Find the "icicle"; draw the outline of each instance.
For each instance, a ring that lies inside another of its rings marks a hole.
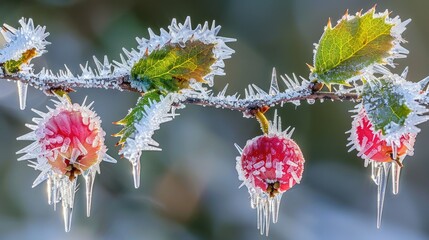
[[[379,163],[372,161],[371,164],[371,178],[374,182],[377,186],[378,184],[378,167]]]
[[[138,157],[139,158],[132,160],[132,166],[133,170],[132,172],[134,181],[134,185],[136,189],[139,188],[140,184],[140,153]]]
[[[23,110],[24,110],[26,106],[26,102],[27,94],[28,85],[27,83],[23,83],[20,81],[18,81],[17,84],[18,93],[19,99],[20,109]]]
[[[265,217],[264,221],[265,221],[266,228],[265,232],[267,237],[268,237],[269,231],[270,222],[271,218],[271,205],[272,199],[268,199],[268,200],[265,205],[264,207],[265,213]]]
[[[399,187],[400,175],[402,168],[398,163],[394,162],[392,164],[392,170],[391,168],[392,176],[392,191],[395,195],[399,193]],[[403,157],[398,161],[402,162],[402,161],[404,157]]]
[[[56,206],[59,194],[58,183],[58,181],[54,180],[53,181],[52,188],[51,190],[53,194],[53,202],[54,206],[53,207],[55,212],[56,210]]]
[[[62,183],[60,184],[65,184],[68,186],[64,186],[60,189],[61,193],[62,201],[63,214],[65,230],[67,232],[69,232],[71,228],[71,223],[73,211],[74,198],[76,189],[76,180],[72,181],[74,182],[68,183]]]
[[[53,200],[53,196],[52,192],[53,194],[52,188],[53,190],[52,181],[53,181],[51,177],[50,176],[47,180],[47,187],[46,191],[47,189],[48,204],[51,205],[53,203],[54,199]]]
[[[382,214],[383,208],[386,189],[387,182],[388,180],[388,176],[391,165],[391,163],[381,163],[383,164],[379,164],[377,172],[378,176],[377,177],[378,182],[377,199],[377,228],[381,228]]]
[[[86,207],[87,217],[90,217],[91,208],[92,198],[93,186],[96,174],[96,171],[89,171],[88,173],[83,176],[85,181],[86,191],[86,202],[87,206]]]
[[[73,207],[71,206],[67,206],[67,205],[64,201],[62,205],[63,207],[63,215],[65,227],[65,232],[69,232],[71,228],[71,223],[73,211]]]

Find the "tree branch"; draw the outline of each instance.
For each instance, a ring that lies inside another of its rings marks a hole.
[[[202,98],[188,97],[180,103],[186,104],[201,105],[199,106],[222,108],[248,113],[253,110],[260,109],[265,106],[272,106],[285,103],[298,101],[315,100],[323,100],[346,101],[361,101],[356,93],[339,94],[331,92],[317,92],[313,93],[304,90],[300,92],[296,92],[298,96],[294,97],[292,96],[288,96],[289,94],[280,93],[277,95],[272,95],[271,98],[242,99],[226,100],[225,97],[220,98],[218,97],[208,97]]]
[[[288,89],[282,92],[272,95],[267,94],[263,95],[260,94],[240,99],[234,96],[210,96],[202,94],[195,94],[195,92],[190,94],[185,94],[186,97],[181,100],[179,104],[189,104],[202,106],[228,109],[245,113],[250,113],[250,111],[261,108],[265,106],[272,106],[285,103],[292,102],[312,100],[354,101],[360,101],[359,96],[355,93],[313,92],[310,84],[308,87],[304,86],[297,88]],[[104,76],[95,76],[91,78],[68,76],[64,73],[59,76],[51,74],[43,78],[36,74],[20,73],[11,75],[0,74],[0,80],[19,81],[43,91],[47,94],[52,94],[53,90],[61,89],[70,92],[77,88],[100,88],[134,92],[141,92],[131,86],[130,75]]]

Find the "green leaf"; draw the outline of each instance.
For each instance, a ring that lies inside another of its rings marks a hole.
[[[112,136],[121,137],[117,145],[123,145],[128,137],[130,137],[135,131],[134,123],[140,121],[143,116],[145,106],[150,104],[150,101],[159,101],[161,96],[165,96],[167,94],[158,90],[152,90],[145,93],[138,101],[136,105],[123,119],[119,121],[114,123],[115,124],[124,126],[122,130]]]
[[[36,49],[34,48],[32,48],[22,53],[21,57],[17,60],[12,60],[14,59],[9,60],[4,63],[4,68],[7,74],[11,74],[18,73],[21,69],[21,65],[28,62],[37,55]]]
[[[395,24],[385,21],[389,14],[375,14],[375,8],[373,8],[363,15],[359,13],[355,17],[350,17],[346,14],[333,29],[329,21],[324,33],[321,38],[315,52],[314,63],[310,79],[324,83],[329,86],[332,84],[337,84],[348,85],[347,80],[360,75],[362,70],[367,67],[376,63],[384,64],[386,58],[393,54],[389,52],[394,46],[395,37],[390,33]]]
[[[381,130],[382,134],[386,135],[391,127],[391,124],[395,124],[403,127],[408,116],[413,111],[407,106],[405,97],[398,91],[393,82],[383,79],[379,81],[365,84],[362,95],[364,107],[375,130]]]
[[[205,44],[199,41],[189,41],[185,43],[185,47],[175,44],[168,45],[163,48],[156,50],[139,60],[133,67],[131,71],[132,80],[134,85],[139,86],[146,91],[150,91],[154,89],[164,90],[170,92],[175,92],[181,89],[188,88],[190,79],[194,79],[199,82],[204,82],[206,81],[202,78],[211,72],[210,66],[215,62],[215,59],[213,53],[214,44]]]
[[[4,65],[5,72],[10,75],[11,74],[18,73],[20,71],[20,67],[22,64],[23,63],[19,60],[9,60],[5,62]]]

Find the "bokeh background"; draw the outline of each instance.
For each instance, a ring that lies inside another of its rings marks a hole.
[[[233,144],[245,145],[246,140],[261,134],[256,120],[246,119],[239,112],[190,106],[180,112],[181,116],[162,126],[155,136],[163,148],[163,152],[145,152],[142,157],[142,183],[140,189],[134,189],[129,161],[119,159],[114,137],[106,138],[110,154],[119,160],[117,164],[103,163],[101,167],[102,174],[97,177],[94,192],[92,217],[86,219],[83,188],[77,194],[71,233],[64,233],[60,209],[55,212],[47,203],[44,184],[32,189],[31,185],[38,173],[21,162],[17,162],[15,152],[25,146],[28,142],[17,142],[15,138],[29,131],[24,126],[35,114],[29,109],[34,108],[41,110],[52,104],[44,94],[29,88],[28,107],[25,111],[19,111],[15,84],[0,81],[0,239],[233,239],[429,239],[429,199],[428,156],[429,127],[427,123],[422,125],[422,133],[418,136],[413,157],[407,157],[398,197],[387,192],[382,229],[376,230],[376,188],[355,152],[347,153],[345,132],[350,128],[351,120],[349,111],[354,106],[350,103],[304,104],[297,108],[287,105],[279,110],[284,126],[291,125],[297,128],[293,137],[300,144],[307,161],[303,182],[283,196],[279,223],[272,225],[269,238],[260,235],[256,228],[256,212],[250,208],[248,194],[245,188],[240,189],[235,168],[235,158],[238,154]],[[415,0],[366,1],[314,0],[278,1],[238,0],[234,1],[218,0],[159,1],[103,0],[0,0],[0,21],[15,26],[22,16],[33,18],[37,24],[46,25],[51,34],[49,52],[34,62],[38,69],[45,66],[56,70],[67,64],[73,71],[78,72],[78,64],[92,59],[92,55],[117,59],[122,47],[129,48],[136,47],[135,36],[148,37],[147,28],[158,29],[167,26],[173,17],[183,22],[186,16],[191,16],[194,24],[214,20],[222,26],[221,35],[235,38],[239,41],[229,45],[237,51],[231,59],[226,61],[226,77],[216,77],[214,90],[219,91],[229,82],[229,95],[237,91],[241,93],[247,84],[254,83],[268,90],[272,67],[276,67],[279,73],[294,73],[307,77],[309,72],[305,63],[312,63],[312,44],[318,41],[328,18],[339,19],[347,8],[353,13],[361,9],[367,10],[377,2],[379,11],[390,10],[406,19],[413,19],[404,35],[409,42],[406,46],[410,51],[409,57],[398,61],[397,73],[401,72],[405,66],[410,66],[409,79],[416,82],[428,75],[429,47],[428,2]],[[87,94],[102,118],[104,128],[108,136],[120,130],[110,122],[121,119],[134,104],[138,96],[132,93],[121,93],[116,91],[80,89],[70,97],[80,103]],[[273,110],[267,114],[272,118]]]

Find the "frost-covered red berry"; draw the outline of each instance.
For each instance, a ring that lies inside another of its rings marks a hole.
[[[57,113],[46,120],[37,131],[40,138],[39,141],[42,144],[45,151],[45,156],[48,160],[48,162],[57,172],[68,176],[71,181],[73,180],[84,171],[100,161],[100,157],[105,153],[104,144],[104,137],[105,133],[100,128],[98,119],[94,118],[94,113],[81,111],[80,109],[60,109]]]
[[[88,106],[76,104],[71,104],[67,98],[60,98],[60,101],[54,101],[56,104],[55,109],[48,108],[49,112],[45,113],[33,109],[34,112],[38,114],[41,118],[32,118],[35,125],[26,124],[33,131],[18,138],[18,140],[31,140],[35,142],[17,152],[17,154],[25,154],[17,160],[27,160],[35,158],[38,161],[30,161],[32,167],[41,172],[34,182],[33,187],[46,180],[49,204],[62,203],[66,231],[70,231],[70,226],[74,200],[74,195],[77,189],[76,178],[81,174],[85,180],[87,203],[87,214],[89,217],[91,203],[92,189],[96,173],[100,171],[99,165],[102,160],[110,162],[117,162],[106,153],[106,148],[104,144],[104,139],[105,133],[100,126],[101,122],[100,118]]]
[[[395,141],[388,141],[384,139],[380,131],[375,131],[364,109],[361,109],[354,119],[352,123],[351,135],[349,139],[352,146],[351,150],[356,148],[359,156],[366,160],[370,160],[378,162],[390,162],[401,158],[406,155],[413,155],[413,147],[415,140],[415,134],[405,134]]]
[[[243,150],[240,161],[243,174],[245,179],[251,182],[254,188],[257,188],[264,192],[271,197],[274,197],[276,194],[285,192],[301,180],[303,169],[303,165],[304,159],[301,151],[298,145],[291,139],[287,137],[276,135],[262,135],[248,141]]]
[[[358,106],[357,114],[354,117],[351,130],[350,129],[349,145],[351,145],[350,152],[354,149],[358,150],[358,155],[365,160],[365,166],[371,164],[372,176],[371,176],[378,188],[377,195],[377,228],[381,227],[381,221],[386,187],[390,170],[392,177],[392,190],[395,195],[399,192],[399,183],[401,170],[403,166],[402,163],[406,155],[412,155],[416,134],[414,133],[405,133],[399,136],[397,139],[387,138],[379,131],[375,131],[365,110],[362,106]]]
[[[293,130],[288,133],[287,131],[282,132],[277,126],[276,121],[274,126],[270,126],[269,134],[258,136],[248,141],[245,147],[242,149],[236,145],[237,148],[241,154],[237,159],[237,163],[236,167],[239,174],[239,178],[248,189],[251,197],[251,207],[257,209],[258,228],[263,235],[264,231],[268,235],[270,221],[277,222],[278,218],[278,212],[281,198],[283,193],[288,190],[301,181],[305,161],[302,153],[298,145],[290,138]]]

